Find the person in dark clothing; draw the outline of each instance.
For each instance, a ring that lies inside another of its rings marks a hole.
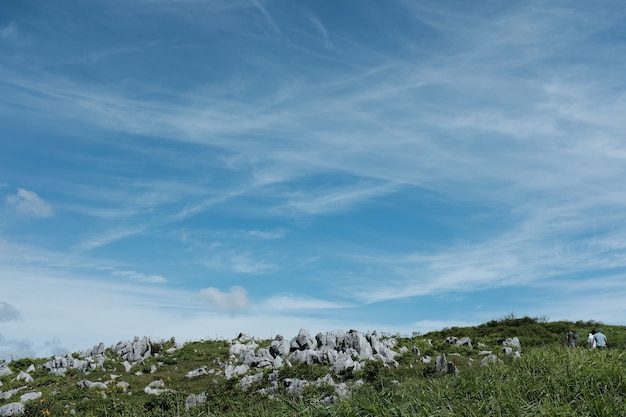
[[[577,344],[578,334],[574,332],[570,329],[567,334],[567,338],[568,346],[571,347],[576,347]]]

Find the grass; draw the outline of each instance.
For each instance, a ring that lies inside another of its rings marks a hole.
[[[299,394],[289,392],[284,378],[295,378],[315,381],[329,372],[327,365],[298,365],[279,369],[279,384],[271,394],[260,394],[259,389],[269,387],[268,377],[272,370],[263,370],[264,378],[244,391],[238,384],[239,378],[225,379],[218,371],[229,359],[229,344],[224,341],[192,342],[170,354],[166,353],[167,344],[159,352],[159,357],[150,357],[126,374],[121,360],[108,351],[105,369],[85,375],[70,370],[65,377],[50,376],[41,366],[47,359],[21,359],[8,364],[15,373],[1,378],[3,391],[23,386],[28,387],[11,399],[0,399],[0,406],[17,399],[22,392],[42,391],[42,398],[26,403],[26,416],[69,415],[72,410],[79,416],[412,416],[626,416],[626,326],[602,326],[610,344],[610,349],[566,348],[563,343],[565,332],[570,328],[582,335],[583,343],[589,330],[601,324],[593,322],[551,322],[540,319],[506,317],[473,327],[447,329],[422,335],[398,338],[399,345],[410,349],[397,357],[398,367],[385,366],[382,362],[370,361],[359,371],[344,371],[332,376],[336,383],[344,382],[352,386],[349,397],[329,400],[336,393],[333,386],[312,383]],[[522,342],[522,355],[517,360],[501,356],[501,362],[480,367],[479,349],[500,352],[502,340],[516,335]],[[459,370],[457,375],[439,374],[434,371],[434,361],[426,364],[410,350],[415,344],[425,356],[446,353],[448,360],[454,362]],[[127,391],[110,384],[105,390],[80,388],[75,384],[82,379],[105,382],[112,379],[111,374],[130,384]],[[154,396],[143,393],[143,388],[157,379],[174,392]],[[25,369],[35,363],[34,381],[28,384],[13,380],[18,371]],[[455,346],[444,342],[447,336],[472,337],[473,348]],[[206,402],[187,410],[184,405],[188,394],[206,393]],[[203,365],[217,372],[190,379],[184,374]],[[149,372],[152,365],[162,362],[155,373],[134,374],[138,370]],[[258,342],[261,347],[269,346],[269,340]]]

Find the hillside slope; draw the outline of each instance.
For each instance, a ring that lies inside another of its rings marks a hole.
[[[313,336],[304,330],[290,339],[279,336],[272,340],[261,340],[242,334],[231,340],[207,340],[181,344],[173,340],[154,341],[144,338],[121,342],[109,347],[100,344],[84,351],[59,357],[24,359],[0,364],[0,415],[159,416],[263,415],[304,416],[402,416],[407,415],[458,416],[541,415],[626,416],[626,381],[623,370],[626,363],[626,327],[602,325],[594,322],[550,322],[542,319],[506,317],[473,327],[455,328],[406,337],[356,331],[323,333]],[[588,331],[601,326],[609,341],[609,350],[591,349],[585,345]],[[581,335],[581,347],[574,349],[565,347],[565,334],[570,328]]]

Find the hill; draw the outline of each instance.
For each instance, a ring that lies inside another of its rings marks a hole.
[[[579,416],[626,416],[626,381],[623,370],[626,363],[626,327],[605,325],[595,322],[551,322],[545,319],[509,316],[473,327],[453,327],[430,333],[407,336],[350,331],[321,333],[313,337],[304,330],[289,340],[279,335],[274,340],[261,340],[242,334],[231,340],[206,340],[178,344],[174,339],[154,341],[144,337],[106,347],[102,344],[65,356],[23,359],[0,364],[0,415],[155,416],[494,416],[574,415]],[[609,340],[609,349],[590,349],[586,343],[587,332],[600,327]],[[581,335],[579,348],[566,348],[565,336],[569,328]]]

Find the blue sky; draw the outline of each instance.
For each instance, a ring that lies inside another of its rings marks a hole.
[[[7,0],[0,12],[0,357],[43,356],[141,336],[194,340],[248,333],[262,337],[353,328],[405,334],[479,323],[509,315],[626,323],[626,25],[626,12],[621,1],[379,1],[195,0],[63,1]]]

